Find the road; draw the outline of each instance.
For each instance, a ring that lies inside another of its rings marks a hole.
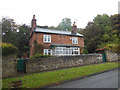
[[[118,69],[115,70],[109,71],[107,72],[92,76],[77,80],[69,82],[64,83],[57,86],[52,86],[48,88],[118,88]]]

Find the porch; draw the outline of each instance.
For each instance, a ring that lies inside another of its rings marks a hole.
[[[79,46],[74,46],[71,44],[51,44],[50,49],[44,49],[44,55],[59,55],[57,56],[66,55],[80,55],[80,50]]]

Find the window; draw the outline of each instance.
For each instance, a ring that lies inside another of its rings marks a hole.
[[[65,47],[56,47],[56,54],[59,55],[63,55],[63,48]]]
[[[43,39],[45,43],[46,42],[51,42],[51,35],[44,35]]]
[[[56,47],[55,50],[55,55],[79,55],[79,48],[77,47],[68,47],[70,48],[64,47]]]
[[[78,37],[73,37],[72,40],[73,45],[74,44],[78,44]]]
[[[53,52],[49,49],[44,49],[44,55],[51,55],[51,52]]]
[[[75,47],[71,47],[72,51],[72,55],[79,55],[79,48]]]

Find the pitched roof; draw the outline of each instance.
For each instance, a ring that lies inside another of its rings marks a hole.
[[[74,35],[70,33],[72,32],[68,31],[58,30],[51,29],[41,28],[36,27],[35,31],[33,32],[41,32],[48,33],[57,34],[68,35],[79,36],[83,36],[83,35],[78,33]]]

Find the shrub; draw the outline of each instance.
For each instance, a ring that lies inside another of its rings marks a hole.
[[[37,58],[44,57],[42,58],[51,57],[51,55],[46,55],[37,54],[33,55],[29,58]]]
[[[38,44],[36,40],[34,40],[34,44],[35,46],[33,55],[34,53],[34,55],[40,53],[38,54],[42,54],[42,52],[44,48],[42,44]]]
[[[89,53],[86,48],[85,50],[84,48],[83,53],[84,54],[89,54]]]
[[[2,43],[2,55],[6,55],[14,53],[18,52],[16,51],[19,49],[11,44],[7,43]]]
[[[109,48],[108,49],[114,52],[119,53],[120,53],[120,44],[109,44],[105,46]]]

